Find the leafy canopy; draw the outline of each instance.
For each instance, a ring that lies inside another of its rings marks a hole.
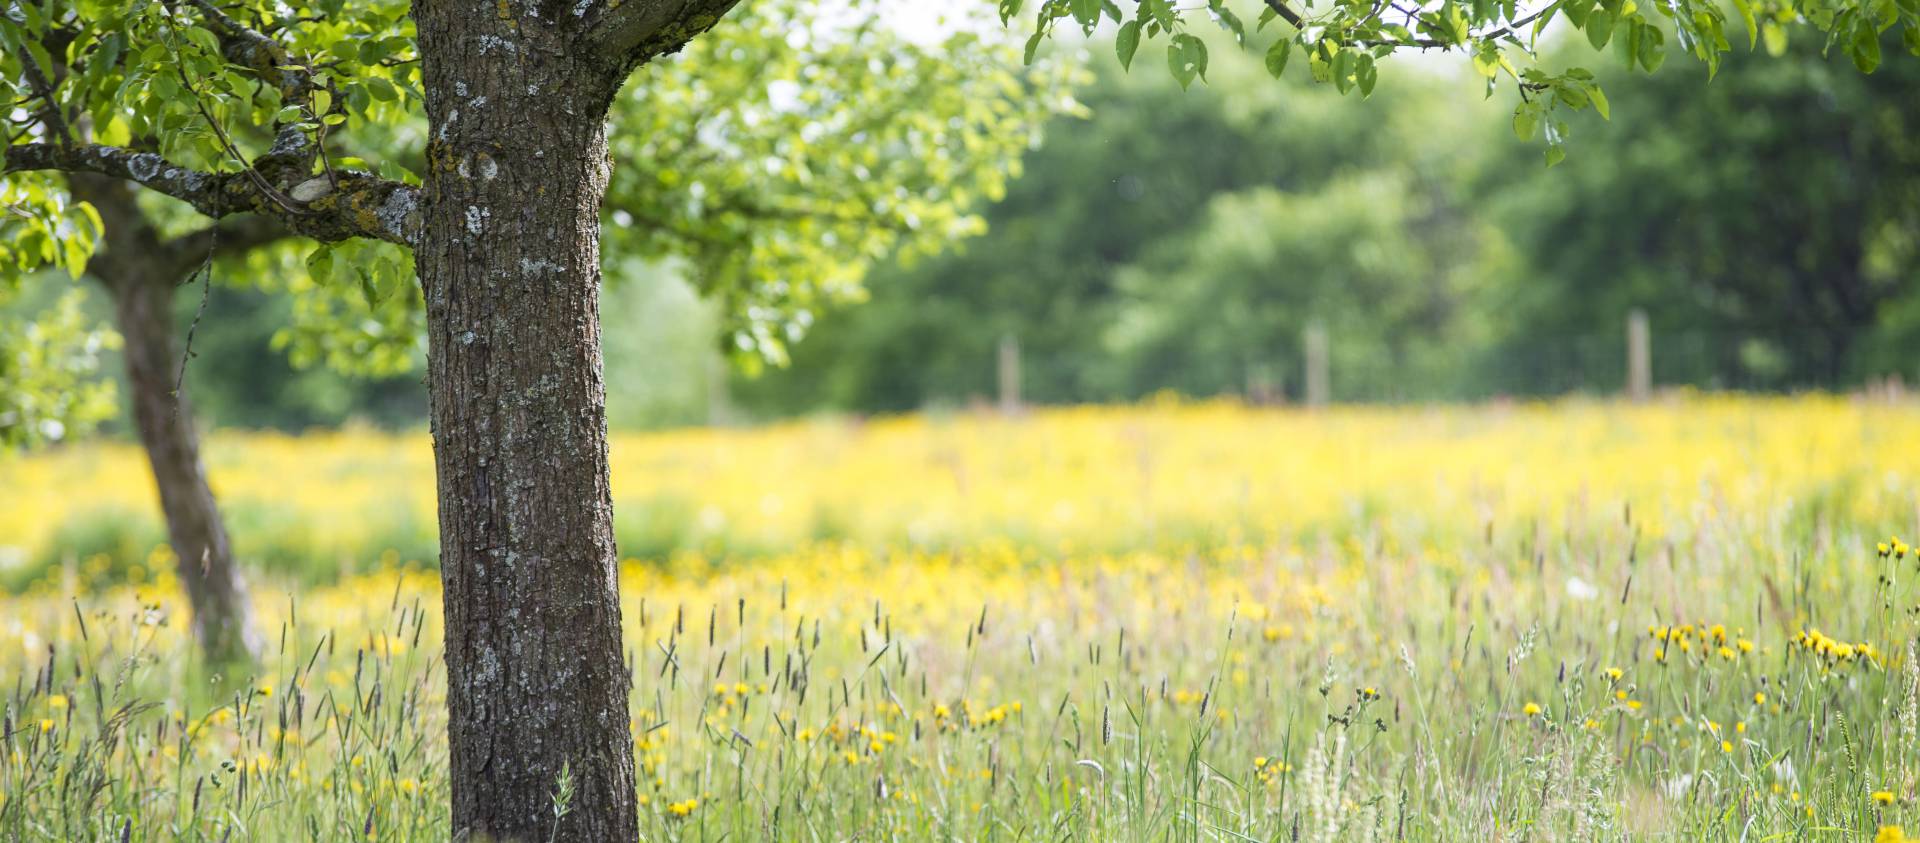
[[[1490,94],[1503,84],[1512,84],[1520,99],[1513,113],[1513,132],[1525,141],[1544,137],[1548,165],[1564,160],[1568,128],[1560,110],[1593,109],[1608,118],[1611,106],[1591,70],[1577,66],[1554,72],[1547,69],[1541,53],[1542,36],[1556,21],[1580,33],[1596,51],[1611,46],[1624,65],[1654,72],[1673,48],[1704,62],[1711,73],[1730,49],[1728,11],[1716,0],[1665,0],[1642,5],[1636,0],[1381,0],[1263,0],[1251,26],[1243,17],[1250,9],[1222,0],[1184,6],[1171,0],[1137,0],[1130,12],[1112,0],[1040,0],[1025,53],[1031,61],[1042,41],[1060,27],[1075,27],[1089,37],[1110,38],[1120,63],[1130,66],[1144,44],[1164,40],[1167,69],[1182,86],[1206,77],[1209,61],[1207,42],[1195,33],[1194,26],[1218,25],[1244,45],[1254,33],[1279,20],[1291,28],[1265,46],[1265,67],[1278,78],[1298,54],[1315,80],[1370,96],[1378,80],[1378,62],[1396,53],[1442,51],[1468,55]],[[1899,27],[1905,48],[1920,56],[1920,0],[1730,0],[1750,48],[1762,41],[1775,56],[1786,50],[1790,28],[1810,29],[1824,39],[1826,49],[1843,51],[1862,72],[1870,73],[1882,63],[1882,34]],[[1002,23],[1010,23],[1028,5],[1026,0],[998,0]]]

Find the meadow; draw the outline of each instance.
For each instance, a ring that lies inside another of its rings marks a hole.
[[[792,423],[615,436],[612,458],[645,840],[1903,840],[1920,822],[1920,554],[1895,536],[1920,537],[1920,405],[1830,396],[1767,398],[1676,394],[1646,405],[1591,401],[1309,411],[1188,402]],[[209,463],[251,577],[270,656],[245,675],[201,665],[189,639],[139,452],[121,444],[90,444],[0,461],[0,692],[6,695],[0,763],[0,838],[11,840],[445,839],[447,822],[438,580],[433,570],[432,451],[425,437],[358,430],[294,436],[216,432]]]

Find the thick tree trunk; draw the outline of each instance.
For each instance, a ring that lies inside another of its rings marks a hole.
[[[447,655],[452,816],[455,837],[513,840],[619,841],[635,839],[637,827],[628,702],[631,681],[623,662],[615,550],[612,534],[598,307],[598,207],[609,174],[603,120],[620,69],[582,66],[566,39],[532,21],[495,16],[491,5],[422,2],[415,5],[431,129],[424,229],[415,257],[427,301],[431,414],[437,469]],[[572,782],[567,812],[556,819],[563,769]]]
[[[114,302],[117,327],[124,340],[123,352],[135,426],[150,462],[171,544],[178,558],[179,576],[188,594],[193,632],[211,662],[250,661],[260,653],[248,590],[234,559],[225,526],[207,479],[187,397],[175,392],[179,356],[172,339],[171,299],[174,279],[126,274],[107,283]]]

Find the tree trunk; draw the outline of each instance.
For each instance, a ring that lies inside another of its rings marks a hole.
[[[623,68],[585,65],[555,31],[468,4],[420,2],[415,4],[430,125],[425,226],[414,256],[427,301],[431,416],[437,471],[447,656],[452,817],[455,839],[614,841],[635,839],[637,824],[628,701],[631,681],[624,667],[609,484],[599,322],[598,207],[609,174],[603,119]],[[556,817],[564,770],[572,786],[564,815]]]
[[[188,595],[194,634],[212,663],[250,661],[259,654],[260,644],[252,622],[252,609],[247,587],[233,557],[226,529],[208,482],[186,394],[175,394],[180,358],[172,340],[171,302],[175,279],[125,273],[107,284],[114,302],[117,327],[124,340],[123,352],[135,425],[149,460],[172,546],[178,558],[179,575]]]

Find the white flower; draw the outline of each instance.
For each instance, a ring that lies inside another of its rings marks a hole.
[[[1594,599],[1598,596],[1599,592],[1596,587],[1577,576],[1569,578],[1566,583],[1566,591],[1568,596],[1574,600],[1587,601]]]

